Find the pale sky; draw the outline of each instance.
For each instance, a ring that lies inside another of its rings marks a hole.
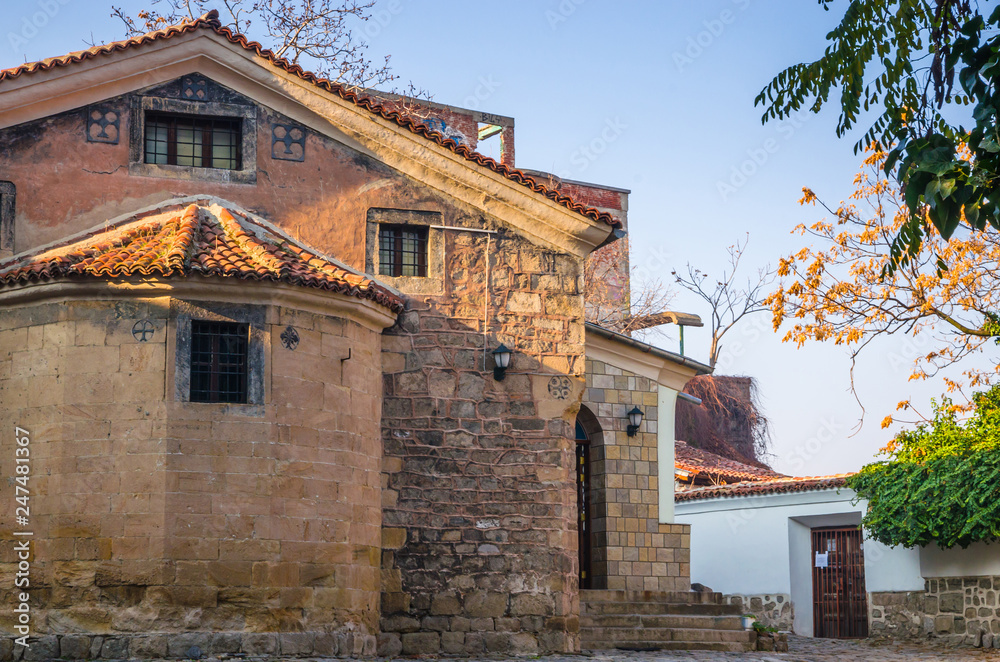
[[[379,0],[375,18],[363,28],[377,60],[387,53],[403,87],[408,81],[431,92],[435,101],[483,110],[516,118],[516,166],[551,171],[566,177],[631,189],[629,217],[635,265],[669,285],[671,269],[691,263],[715,276],[726,263],[726,247],[750,233],[745,264],[751,271],[803,246],[803,239],[789,235],[795,225],[821,219],[819,210],[796,204],[805,185],[834,205],[847,196],[860,160],[851,150],[857,137],[835,138],[836,109],[762,126],[753,97],[782,67],[817,56],[846,2],[825,13],[817,3],[798,0],[645,0],[507,0],[500,2],[445,0]],[[800,350],[779,342],[765,313],[736,328],[727,338],[719,374],[748,374],[758,378],[773,431],[774,469],[796,475],[821,475],[857,470],[892,436],[878,425],[900,400],[909,399],[923,408],[944,389],[940,381],[908,382],[910,359],[930,345],[904,338],[887,339],[863,354],[854,377],[868,413],[861,431],[851,436],[862,412],[848,391],[850,364],[845,349],[811,344]],[[0,67],[84,49],[84,40],[108,41],[124,36],[102,0],[6,0]],[[707,360],[707,330],[687,330],[687,355]],[[700,301],[678,289],[674,308],[708,317]],[[675,332],[649,340],[676,352]],[[125,0],[120,4],[134,12],[149,4]]]

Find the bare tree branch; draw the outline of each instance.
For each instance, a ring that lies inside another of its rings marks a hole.
[[[745,284],[738,284],[737,273],[749,239],[749,234],[741,241],[727,248],[729,259],[727,269],[713,287],[707,284],[708,274],[688,264],[686,277],[675,270],[671,272],[677,283],[706,301],[711,309],[710,318],[711,344],[709,354],[709,365],[714,367],[718,361],[724,335],[741,320],[749,315],[767,310],[766,300],[767,294],[766,290],[774,280],[775,271],[768,266],[758,269],[755,275],[746,277]]]

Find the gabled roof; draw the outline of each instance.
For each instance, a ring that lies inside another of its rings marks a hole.
[[[395,111],[388,110],[371,97],[362,95],[342,84],[321,77],[275,54],[243,35],[223,27],[215,9],[203,16],[139,36],[7,69],[0,70],[0,84],[7,80],[112,55],[118,52],[140,48],[149,44],[200,30],[209,30],[275,66],[346,100],[456,153],[469,161],[493,171],[582,215],[596,221],[602,221],[612,227],[621,227],[621,222],[609,214],[576,202],[571,198],[547,187],[520,170],[509,167],[477,152],[431,129],[418,118],[413,118]]]
[[[195,275],[282,283],[324,290],[375,302],[397,313],[403,309],[402,298],[366,276],[327,259],[239,212],[216,204],[209,206],[190,204],[185,207],[156,211],[137,220],[132,218],[50,246],[0,261],[0,289],[16,285],[60,279],[107,279],[142,276],[181,277]]]
[[[714,480],[719,480],[727,482],[760,481],[777,478],[787,478],[787,476],[763,467],[759,467],[729,459],[713,453],[692,447],[685,442],[678,440],[675,444],[675,468],[688,472],[694,475],[705,475]]]
[[[854,474],[848,473],[828,476],[810,477],[788,477],[766,481],[746,482],[726,485],[701,487],[675,493],[675,502],[683,502],[719,498],[729,498],[775,494],[814,491],[843,488],[847,486],[846,479]]]

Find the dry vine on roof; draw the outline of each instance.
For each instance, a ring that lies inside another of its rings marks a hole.
[[[703,375],[694,378],[685,385],[684,391],[701,399],[703,404],[697,405],[681,400],[677,402],[675,424],[675,437],[686,441],[689,445],[736,461],[767,468],[765,463],[770,456],[770,440],[769,423],[763,411],[756,381],[753,377]]]

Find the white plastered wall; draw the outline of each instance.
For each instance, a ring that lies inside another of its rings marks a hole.
[[[658,387],[658,410],[659,421],[657,432],[658,494],[659,506],[658,510],[659,522],[663,524],[674,523],[675,519],[674,494],[675,490],[674,475],[675,447],[675,414],[678,391],[661,384]]]
[[[966,549],[955,547],[944,551],[935,545],[920,549],[920,569],[924,578],[991,576],[1000,576],[1000,544],[988,544],[979,542],[972,544]]]
[[[833,490],[826,490],[680,502],[675,507],[676,522],[691,524],[691,579],[724,594],[760,595],[789,594],[795,610],[794,629],[797,634],[812,636],[812,565],[810,529],[816,527],[857,525],[866,504],[852,505],[854,494],[850,489]],[[868,592],[922,590],[924,585],[920,572],[920,556],[918,550],[886,547],[872,540],[865,540],[866,588]]]

